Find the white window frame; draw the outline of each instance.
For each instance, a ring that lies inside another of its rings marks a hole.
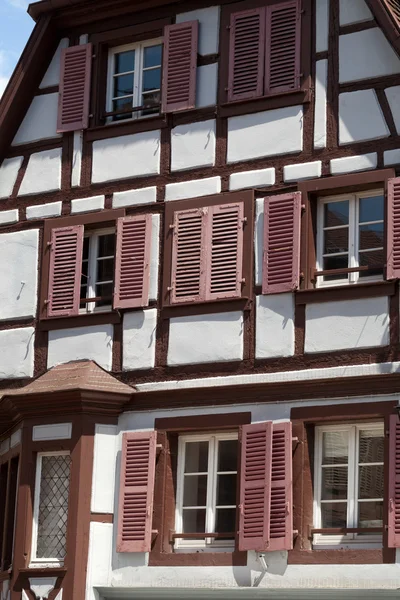
[[[48,565],[51,567],[64,565],[64,559],[54,558],[37,558],[37,551],[38,525],[40,502],[41,476],[42,470],[42,458],[45,456],[70,456],[70,451],[54,451],[52,452],[42,452],[37,454],[36,469],[35,482],[33,520],[32,527],[32,542],[30,567],[44,567]]]
[[[384,437],[384,426],[383,422],[367,422],[320,426],[315,428],[314,478],[314,498],[313,503],[314,529],[322,529],[321,509],[322,475],[323,433],[344,431],[349,433],[348,467],[347,528],[357,527],[358,481],[359,449],[359,430],[374,429],[381,431]],[[382,548],[382,534],[371,533],[370,535],[347,534],[341,535],[313,534],[313,546],[323,549],[339,548]]]
[[[116,234],[115,228],[110,228],[105,228],[91,231],[91,230],[84,232],[84,238],[89,238],[88,270],[88,282],[86,298],[96,298],[96,289],[98,270],[98,260],[99,238],[105,235]],[[86,307],[80,309],[80,314],[110,311],[112,308],[112,300],[109,305],[97,307],[95,302],[86,304]],[[115,253],[114,254],[114,267],[115,265]],[[114,279],[112,283],[114,284]]]
[[[337,202],[345,200],[349,200],[349,247],[348,251],[349,263],[348,268],[353,268],[359,266],[359,199],[368,197],[381,196],[385,197],[384,189],[377,189],[360,192],[323,197],[318,198],[317,213],[317,244],[316,271],[323,271],[324,221],[324,205],[328,203]],[[348,273],[347,279],[343,278],[339,278],[335,280],[323,281],[323,276],[316,277],[316,287],[329,287],[341,285],[350,285],[360,283],[383,280],[383,274],[361,277],[359,272]],[[372,221],[365,224],[373,224],[381,221]],[[385,226],[385,214],[383,220]],[[333,252],[332,256],[336,255]]]
[[[144,48],[151,46],[163,45],[163,38],[155,38],[155,39],[114,47],[109,50],[108,63],[107,92],[106,112],[113,112],[114,86],[113,87],[114,78],[114,58],[117,53],[135,50],[135,61],[133,97],[133,107],[141,106],[143,74],[143,66]],[[158,112],[150,115],[140,115],[140,111],[136,111],[132,113],[133,117],[115,121],[111,116],[107,120],[108,124],[112,123],[125,122],[137,119],[155,117],[161,115],[161,106]],[[162,58],[161,60],[161,77],[162,75]],[[161,91],[161,85],[162,81],[160,81],[160,93]]]
[[[175,516],[175,531],[182,534],[183,524],[183,503],[184,481],[185,454],[186,442],[196,442],[209,441],[208,464],[208,471],[206,508],[206,533],[215,533],[216,509],[217,455],[217,441],[238,440],[238,433],[230,433],[201,434],[195,435],[184,435],[179,437],[178,448],[177,489],[177,496]],[[235,540],[223,540],[211,538],[205,538],[201,540],[189,540],[180,538],[175,540],[175,550],[186,550],[195,548],[199,551],[225,551],[234,549],[235,544]],[[239,475],[236,470],[231,472]],[[213,485],[208,485],[211,479]]]

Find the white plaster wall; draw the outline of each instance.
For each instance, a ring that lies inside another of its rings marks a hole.
[[[154,213],[152,216],[151,248],[150,255],[150,273],[149,296],[149,300],[158,300],[158,285],[159,263],[159,255],[160,233],[160,215]]]
[[[374,169],[377,167],[377,153],[367,153],[369,154],[345,157],[331,160],[330,165],[331,174],[334,175]]]
[[[40,205],[36,205],[26,208],[26,216],[27,220],[48,218],[60,216],[62,211],[62,202],[60,201],[58,202],[52,202]]]
[[[1,211],[0,214],[0,225],[12,224],[18,222],[19,217],[19,213],[18,209],[14,209],[6,211]]]
[[[144,204],[148,204],[156,202],[157,192],[157,187],[149,187],[133,190],[129,190],[122,192],[118,192],[114,193],[113,198],[113,208],[119,208],[128,206],[132,206]]]
[[[390,132],[383,115],[376,93],[374,89],[369,89],[339,94],[339,143],[342,145],[360,141],[378,139],[389,136]]]
[[[366,0],[340,0],[340,25],[346,25],[372,20],[373,16],[365,1]]]
[[[13,146],[48,139],[61,137],[61,134],[57,134],[58,93],[35,96],[17,132],[12,144]]]
[[[69,46],[69,41],[67,38],[63,38],[60,42],[58,47],[54,55],[43,79],[39,87],[42,89],[48,87],[52,86],[59,85],[60,79],[60,66],[61,54],[62,50]]]
[[[400,73],[400,60],[393,49],[380,28],[373,28],[362,31],[339,36],[339,79],[340,83],[360,80]]]
[[[95,361],[98,365],[107,370],[111,370],[112,362],[113,325],[98,325],[100,326],[87,327],[59,330],[49,332],[48,355],[48,368],[56,365],[65,363],[76,360],[86,359]]]
[[[0,379],[7,379],[33,377],[34,367],[34,342],[35,330],[31,327],[25,328],[11,329],[0,331]]]
[[[236,311],[214,314],[171,318],[170,323],[168,357],[167,361],[169,366],[239,360],[243,359],[243,312]]]
[[[361,348],[387,345],[389,341],[389,309],[387,297],[365,299],[309,304],[306,308],[306,319],[305,352],[309,353],[343,349]]]
[[[114,180],[157,174],[160,172],[160,131],[151,131],[97,141],[93,142],[93,159],[92,182],[97,183]]]
[[[284,182],[298,181],[312,178],[316,178],[321,177],[322,171],[322,161],[314,161],[306,163],[301,163],[290,165],[284,166]]]
[[[137,370],[149,368],[153,368],[155,363],[156,330],[157,322],[157,309],[148,309],[150,310],[137,311],[130,313],[125,313],[123,321],[123,370]]]
[[[399,164],[400,162],[400,149],[396,149],[392,150],[386,151],[384,153],[384,164],[385,166]]]
[[[395,124],[397,133],[400,134],[400,86],[393,86],[385,89],[385,93],[390,107]]]
[[[0,279],[1,283],[0,290],[0,320],[6,320],[36,316],[37,299],[38,253],[39,231],[35,229],[17,232],[0,234]]]
[[[316,52],[322,52],[328,50],[328,43],[329,21],[329,0],[316,0]]]
[[[214,6],[178,14],[176,17],[176,23],[188,22],[189,21],[198,20],[199,24],[199,54],[201,55],[214,54],[218,52],[219,34],[219,24],[220,6]]]
[[[185,170],[198,167],[207,166],[213,166],[215,162],[216,124],[216,120],[211,120],[183,125],[179,125],[172,130],[171,137],[171,171]]]
[[[221,192],[221,177],[213,177],[211,178],[206,178],[198,180],[192,180],[185,182],[173,183],[165,185],[165,201],[179,200],[182,199],[199,197],[209,195],[216,194]]]
[[[97,513],[114,513],[114,495],[115,491],[118,429],[117,425],[103,425],[97,424],[95,428],[93,475],[92,493],[91,500],[91,511]]]
[[[48,424],[44,425],[34,426],[32,432],[32,440],[35,441],[58,440],[63,439],[71,439],[72,435],[72,423],[59,423],[55,424]]]
[[[71,200],[71,214],[78,214],[82,213],[95,211],[104,209],[105,200],[105,196],[101,195],[86,198]]]
[[[17,157],[13,158],[5,159],[1,165],[0,170],[0,198],[6,198],[10,196],[12,192],[17,179],[18,173],[23,161],[23,157]]]
[[[197,68],[196,102],[196,107],[199,108],[215,105],[217,101],[217,92],[218,70],[218,62],[213,64],[201,66]]]
[[[255,220],[255,233],[254,242],[255,264],[255,285],[262,285],[262,275],[263,253],[263,239],[264,217],[264,198],[256,199]]]
[[[256,358],[265,358],[285,356],[292,356],[294,353],[294,295],[291,293],[279,294],[257,296],[256,301]]]
[[[45,192],[55,191],[61,189],[61,164],[62,148],[55,148],[57,149],[48,150],[32,154],[30,157],[26,171],[19,191],[19,195],[27,195]]]
[[[329,60],[325,59],[316,62],[315,97],[314,133],[314,148],[326,148],[327,109],[327,83],[328,61]]]
[[[233,173],[230,175],[229,186],[230,191],[235,190],[249,188],[254,188],[267,186],[271,186],[275,184],[275,168],[265,168],[267,169],[262,169]]]
[[[228,142],[227,159],[229,163],[260,157],[286,154],[301,151],[303,146],[303,110],[301,106],[295,106],[229,118],[228,122]]]
[[[74,132],[73,151],[72,165],[71,184],[72,187],[76,187],[80,186],[81,174],[82,157],[83,145],[83,131],[78,131]]]

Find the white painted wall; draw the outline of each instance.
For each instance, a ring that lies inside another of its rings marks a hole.
[[[210,120],[178,126],[172,130],[171,137],[171,171],[185,170],[198,167],[209,166],[213,166],[215,162],[216,124],[216,120]]]
[[[159,256],[160,234],[160,214],[153,214],[152,217],[151,248],[150,255],[150,273],[149,296],[149,300],[158,300],[158,286],[159,264]]]
[[[220,6],[214,6],[178,14],[176,17],[176,23],[188,22],[189,21],[198,20],[199,24],[199,54],[202,55],[214,54],[218,52],[219,36],[219,24]]]
[[[400,162],[400,149],[396,149],[392,150],[386,151],[384,153],[384,164],[385,166],[399,164]]]
[[[27,195],[45,192],[55,191],[61,189],[61,166],[62,148],[58,148],[31,154],[25,174],[19,191],[19,195]]]
[[[0,320],[8,320],[36,316],[37,299],[38,253],[39,231],[35,229],[17,232],[0,234],[0,279],[1,283],[0,290]]]
[[[316,61],[315,90],[315,103],[314,126],[314,148],[318,149],[326,147],[327,109],[327,85],[328,59]]]
[[[229,180],[229,187],[230,191],[241,189],[262,187],[267,186],[271,186],[275,184],[275,168],[265,168],[267,169],[262,169],[232,173]]]
[[[114,193],[113,198],[113,208],[119,208],[128,206],[132,206],[144,204],[148,204],[156,202],[157,191],[157,187],[149,187],[133,190],[129,190],[122,192],[118,192]]]
[[[101,425],[97,424],[95,428],[94,451],[93,474],[93,480],[91,502],[91,511],[97,513],[114,513],[114,499],[116,475],[116,470],[118,431],[117,425]]]
[[[387,297],[380,297],[354,300],[309,304],[306,308],[306,319],[305,352],[309,353],[343,349],[361,348],[387,345],[389,341],[389,309]]]
[[[0,332],[0,379],[13,379],[18,378],[33,377],[34,367],[34,343],[35,331],[33,327],[26,327],[28,328],[9,329]]]
[[[334,175],[374,169],[377,167],[377,153],[368,153],[368,154],[345,157],[331,160],[330,165],[331,174]]]
[[[400,73],[400,60],[391,46],[381,29],[378,27],[350,34],[342,35],[339,38],[339,79],[340,83],[361,80],[393,74]]]
[[[32,432],[32,440],[35,441],[58,440],[63,439],[70,439],[72,436],[72,423],[58,423],[56,424],[50,424],[34,426]]]
[[[18,222],[19,216],[19,210],[17,209],[14,209],[6,211],[1,211],[0,214],[0,225],[12,224]]]
[[[316,52],[322,52],[328,50],[328,43],[329,21],[329,0],[316,0]]]
[[[385,89],[385,93],[390,106],[390,107],[395,124],[397,133],[400,134],[400,86],[393,86]]]
[[[52,202],[40,205],[36,205],[26,208],[26,216],[27,220],[48,218],[60,216],[62,211],[62,201]]]
[[[212,177],[198,180],[192,180],[185,182],[173,183],[165,185],[165,200],[167,201],[198,197],[221,193],[221,177]]]
[[[218,64],[219,63],[213,63],[213,64],[201,66],[197,68],[196,100],[196,107],[199,108],[215,105],[217,101]]]
[[[256,358],[267,358],[285,356],[292,356],[294,353],[294,296],[291,292],[290,293],[278,294],[257,296],[256,301]]]
[[[255,220],[255,233],[254,242],[255,264],[255,285],[262,285],[262,276],[263,254],[263,239],[264,217],[264,198],[256,199]]]
[[[389,136],[390,132],[383,115],[376,93],[374,89],[369,89],[339,94],[339,144],[341,145],[368,140],[378,139]]]
[[[93,142],[93,159],[92,182],[97,183],[114,180],[158,174],[160,171],[160,131],[151,131],[97,141]]]
[[[340,0],[340,25],[346,25],[372,20],[373,16],[365,1],[366,0]]]
[[[48,87],[52,86],[59,85],[60,79],[60,64],[61,54],[62,50],[69,46],[69,41],[67,38],[63,38],[60,42],[58,47],[54,55],[43,79],[39,87],[42,89]]]
[[[138,370],[142,369],[153,368],[155,363],[156,332],[157,322],[157,309],[150,309],[124,314],[123,323],[123,370]]]
[[[290,165],[284,166],[284,181],[286,182],[299,181],[312,178],[316,178],[321,177],[322,169],[322,161],[314,161],[306,163],[301,163]]]
[[[48,355],[48,368],[60,364],[83,359],[93,360],[103,368],[111,371],[112,363],[113,325],[101,325],[91,327],[84,327],[52,331],[49,332]]]
[[[79,187],[81,178],[82,155],[83,147],[83,131],[74,132],[73,151],[72,167],[71,182],[71,187]]]
[[[170,323],[168,357],[167,362],[170,366],[239,360],[243,359],[243,312],[236,311],[223,313],[171,318]]]
[[[82,213],[95,211],[99,210],[104,209],[105,200],[105,196],[100,195],[98,196],[89,197],[87,198],[75,199],[71,201],[71,214],[78,214]]]
[[[294,106],[235,117],[228,118],[228,139],[227,162],[232,163],[247,159],[292,153],[301,151],[303,146],[303,110],[301,106]]]
[[[61,137],[61,134],[57,134],[58,93],[35,96],[17,132],[12,144],[13,146],[23,144],[30,143],[42,140]]]
[[[17,157],[13,158],[5,159],[1,165],[0,170],[0,199],[4,198],[8,198],[12,192],[17,179],[18,173],[23,161],[23,157]]]

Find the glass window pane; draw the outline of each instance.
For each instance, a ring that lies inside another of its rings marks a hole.
[[[330,431],[323,433],[323,450],[322,463],[323,465],[338,464],[347,464],[348,460],[348,431]]]
[[[114,85],[113,96],[116,97],[132,95],[133,91],[134,81],[134,74],[129,74],[127,75],[122,75],[114,78]]]
[[[346,269],[348,268],[348,254],[345,255],[328,257],[324,257],[323,262],[323,270],[327,270]],[[344,279],[344,280],[348,279],[348,274],[344,273],[345,274],[340,274],[336,274],[328,275],[324,276],[324,280],[327,281],[340,279]]]
[[[338,467],[326,467],[322,469],[322,483],[321,500],[330,500],[347,499],[347,486],[348,472],[347,467]]]
[[[322,528],[333,528],[342,527],[342,528],[347,526],[347,503],[323,503],[321,506],[321,521]]]
[[[237,475],[230,474],[232,475],[219,475],[217,481],[217,489],[216,504],[220,506],[229,506],[236,505]]]
[[[330,230],[324,231],[324,246],[323,253],[327,254],[343,252],[348,252],[348,237],[349,233],[348,227]]]
[[[223,441],[219,441],[218,447],[219,451],[218,462],[218,471],[237,471],[237,460],[238,444],[238,440],[227,440]]]
[[[89,255],[89,237],[84,237],[83,246],[83,260],[87,260]]]
[[[208,441],[202,441],[200,442],[187,442],[185,445],[185,473],[207,473],[208,469],[208,448],[209,444]]]
[[[149,91],[157,89],[160,89],[161,85],[161,68],[156,68],[158,69],[153,69],[143,72],[143,92]]]
[[[106,235],[102,235],[99,237],[98,256],[101,257],[110,256],[114,256],[115,250],[115,233]]]
[[[183,510],[183,533],[200,533],[205,532],[206,509],[196,509],[194,510]]]
[[[184,483],[183,506],[189,507],[192,506],[206,506],[207,490],[207,485],[208,475],[202,475],[198,476],[194,475],[192,476],[185,476]]]
[[[215,531],[218,533],[234,533],[236,528],[235,526],[236,522],[236,509],[217,509],[216,514],[216,520]]]
[[[133,104],[133,99],[131,96],[130,98],[126,98],[113,101],[113,110],[114,112],[119,111],[124,111],[124,109],[132,108]],[[127,112],[123,112],[122,114],[114,116],[114,120],[119,120],[132,118],[132,113]]]
[[[101,300],[96,303],[97,307],[105,306],[109,306],[111,303],[113,292],[113,286],[112,282],[107,284],[97,284],[95,291],[96,297],[101,297],[105,300]]]
[[[135,62],[135,50],[130,51],[122,52],[115,55],[115,63],[114,74],[129,72],[134,70]]]
[[[343,201],[333,202],[329,202],[324,205],[324,227],[331,227],[344,225],[349,223],[349,203],[348,199]]]
[[[384,492],[384,479],[383,464],[378,466],[359,466],[359,499],[378,498],[383,498]]]
[[[112,281],[114,274],[114,258],[107,259],[97,260],[97,282],[99,283],[107,281]]]
[[[383,429],[364,429],[359,432],[359,462],[362,463],[384,462],[384,433]]]
[[[385,259],[383,250],[376,250],[378,251],[366,252],[360,252],[359,257],[359,262],[360,266],[367,266],[370,268],[365,271],[360,271],[360,277],[367,277],[379,275],[383,274],[383,267]]]
[[[358,506],[358,527],[383,527],[383,502],[360,502]]]
[[[359,198],[359,222],[365,222],[383,220],[384,218],[384,199],[383,194],[382,196],[378,196],[366,198]]]
[[[146,107],[141,113],[142,116],[145,116],[155,114],[159,114],[160,110],[161,96],[161,91],[156,91],[154,92],[150,92],[143,94],[142,99],[142,106]]]
[[[161,65],[162,53],[162,45],[151,46],[144,48],[144,68],[152,67]]]
[[[377,223],[379,224],[361,225],[359,228],[359,250],[378,248],[383,247],[384,243],[384,227],[383,223]]]

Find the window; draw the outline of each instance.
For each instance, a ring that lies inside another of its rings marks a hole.
[[[110,122],[150,116],[160,114],[161,92],[162,55],[162,44],[160,39],[112,48],[109,54],[109,70],[107,112]]]
[[[12,564],[15,521],[19,460],[19,456],[16,456],[0,465],[0,571],[6,571],[11,568]]]
[[[66,554],[67,525],[71,459],[69,453],[63,452],[55,453],[39,453],[37,459],[33,524],[32,553],[31,563],[51,563],[62,564]]]
[[[363,423],[321,427],[316,428],[314,523],[316,529],[336,530],[314,535],[313,544],[329,546],[363,544],[382,546],[383,516],[384,476],[384,423]],[[356,532],[346,532],[345,529],[356,529]]]
[[[189,436],[183,436],[179,437],[177,498],[175,531],[184,534],[194,534],[193,536],[176,540],[175,548],[209,548],[233,546],[236,528],[238,441],[236,434],[224,434]],[[219,537],[201,538],[202,533],[216,533]],[[200,537],[195,536],[200,533]]]
[[[90,232],[85,234],[83,245],[80,303],[81,311],[92,312],[97,309],[101,309],[111,308],[112,304],[114,285],[115,240],[115,231],[113,229]],[[92,302],[86,302],[90,298],[98,299]]]
[[[317,255],[317,286],[347,283],[351,284],[363,281],[382,279],[385,260],[384,251],[384,192],[379,190],[318,199]]]

